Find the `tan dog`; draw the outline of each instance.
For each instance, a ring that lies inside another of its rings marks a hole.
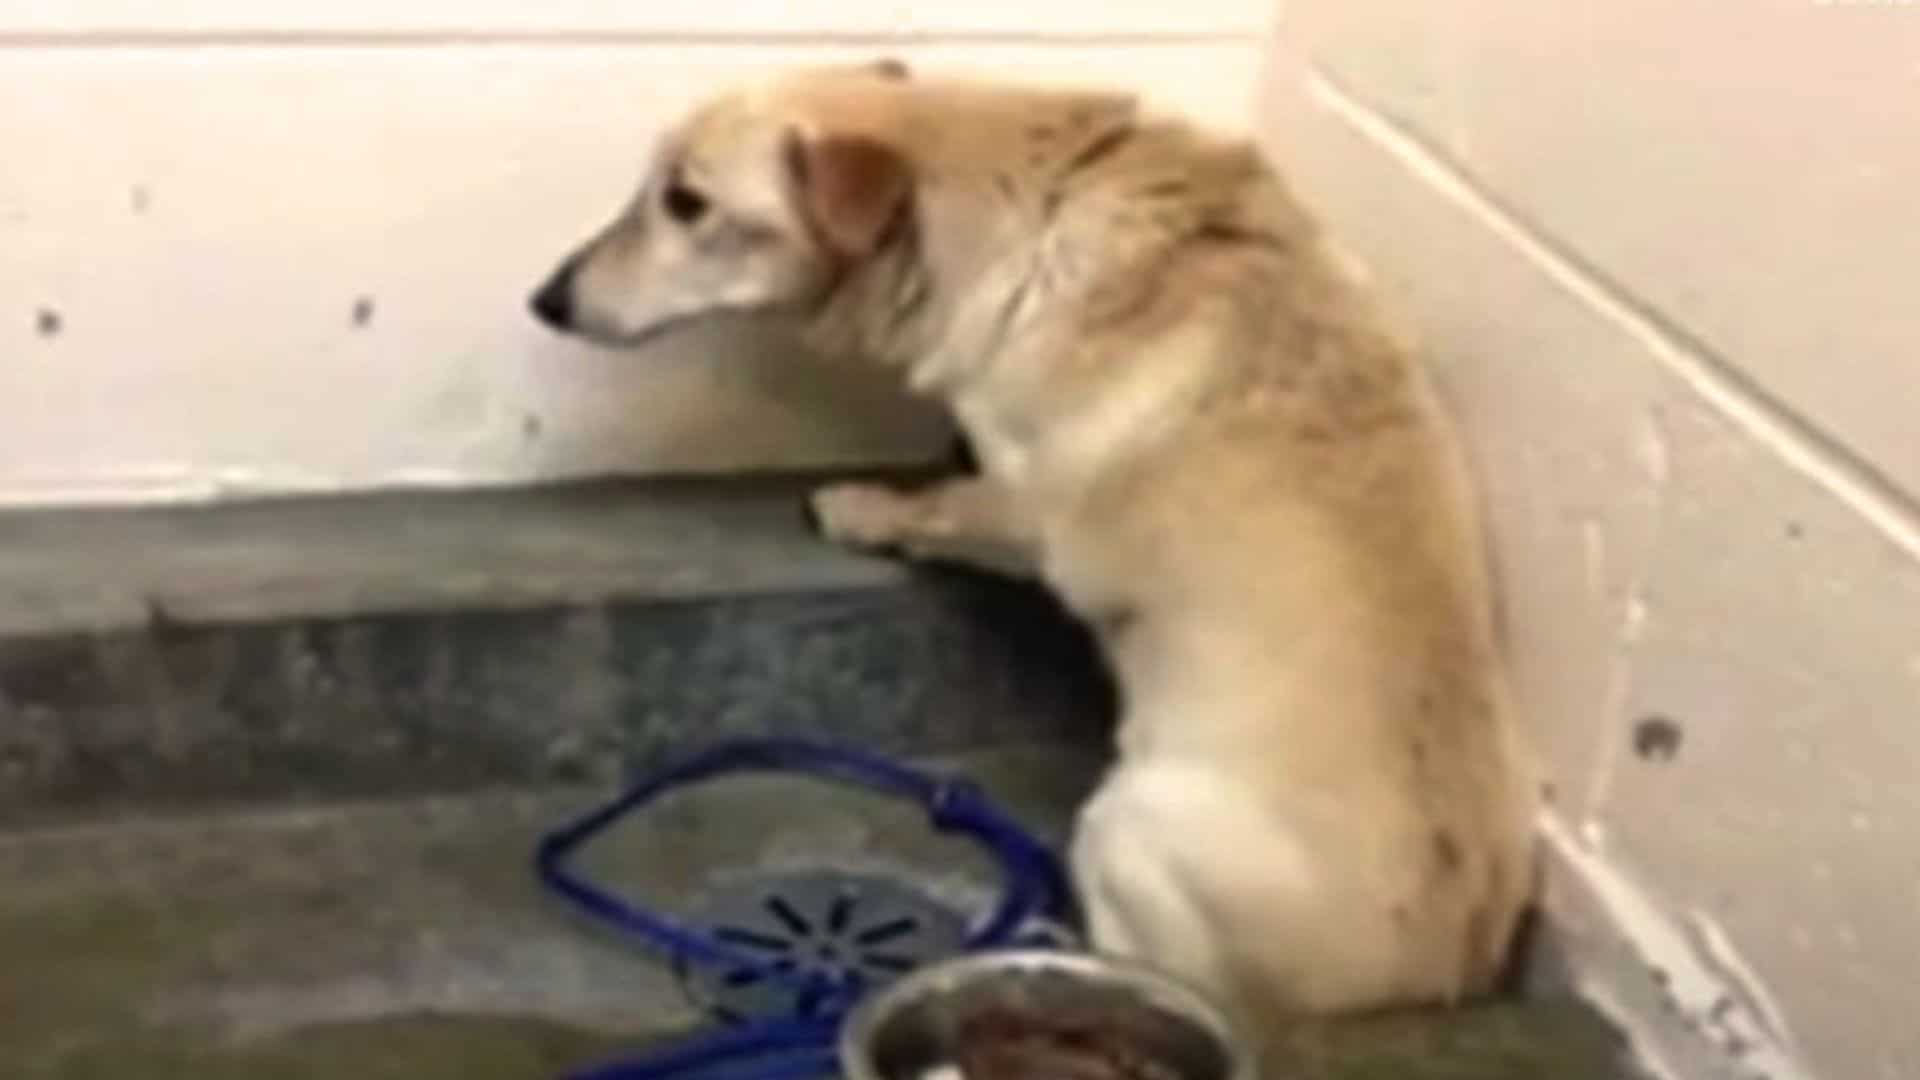
[[[636,342],[680,320],[727,309],[785,310],[817,347],[897,366],[912,389],[944,399],[971,439],[983,471],[914,493],[848,484],[819,491],[813,506],[825,533],[848,543],[1038,576],[1097,631],[1124,690],[1118,762],[1080,818],[1071,858],[1097,948],[1140,956],[1219,992],[1254,1017],[1456,999],[1490,986],[1530,894],[1536,780],[1503,698],[1486,583],[1463,470],[1421,378],[1330,255],[1310,220],[1252,148],[1138,112],[1130,97],[923,80],[887,64],[797,73],[717,99],[666,138],[637,202],[553,276],[533,302],[547,323],[611,343]]]

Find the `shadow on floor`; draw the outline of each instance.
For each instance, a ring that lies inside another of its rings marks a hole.
[[[532,1018],[438,1016],[431,1014],[316,1026],[238,1042],[176,1031],[98,1045],[63,1061],[58,1070],[33,1076],[74,1080],[337,1080],[542,1080],[640,1048],[646,1044]],[[1498,1002],[1450,1013],[1376,1017],[1361,1021],[1304,1026],[1286,1041],[1288,1060],[1267,1080],[1613,1080],[1628,1075],[1618,1066],[1619,1044],[1613,1031],[1586,1009],[1570,1001]]]

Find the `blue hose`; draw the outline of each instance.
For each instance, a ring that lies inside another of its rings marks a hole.
[[[835,1072],[834,1044],[841,1021],[868,988],[857,976],[820,970],[777,968],[696,928],[632,904],[573,873],[566,860],[587,841],[672,788],[731,772],[786,772],[816,775],[923,805],[935,830],[969,836],[995,857],[1003,872],[1004,890],[993,908],[963,941],[966,952],[1017,945],[1019,933],[1035,920],[1063,918],[1070,896],[1065,874],[1053,853],[966,781],[922,773],[876,755],[792,739],[749,739],[723,743],[633,784],[622,796],[543,837],[536,855],[536,872],[547,887],[593,917],[683,963],[722,966],[786,984],[817,1005],[805,1015],[765,1017],[699,1036],[644,1059],[605,1065],[572,1075],[568,1080],[673,1080],[699,1071],[706,1080],[806,1080]]]

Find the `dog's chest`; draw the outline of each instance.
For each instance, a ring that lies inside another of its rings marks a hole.
[[[1004,410],[995,408],[976,395],[963,395],[953,400],[953,412],[965,433],[983,472],[1011,489],[1020,490],[1030,485],[1032,452],[1030,435],[1009,419]]]

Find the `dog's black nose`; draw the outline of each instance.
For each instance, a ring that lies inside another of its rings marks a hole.
[[[573,287],[578,265],[578,258],[568,258],[535,293],[530,302],[530,308],[537,318],[554,329],[565,330],[570,328],[573,312]]]

